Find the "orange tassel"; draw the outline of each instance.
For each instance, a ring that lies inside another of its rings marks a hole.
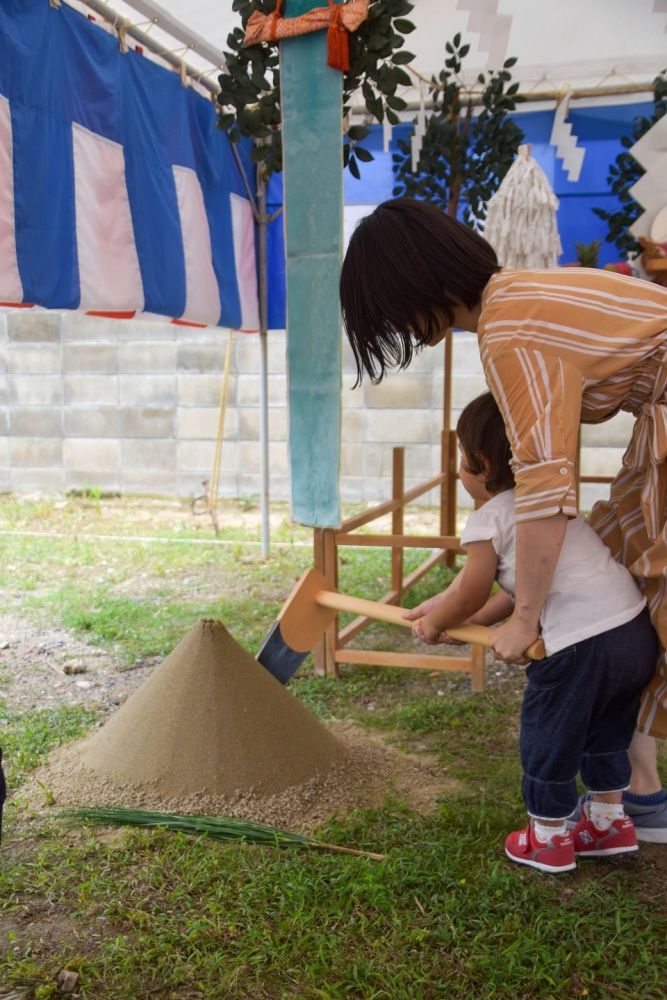
[[[274,42],[276,41],[277,31],[277,22],[282,16],[282,0],[276,0],[276,5],[274,11],[269,15],[270,21],[269,20],[270,30],[270,40]]]
[[[349,42],[348,33],[342,23],[342,5],[336,5],[333,0],[329,0],[329,5],[331,9],[331,20],[327,33],[327,65],[342,72],[348,72],[350,68],[349,57]]]

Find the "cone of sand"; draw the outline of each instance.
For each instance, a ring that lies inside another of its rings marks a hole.
[[[232,638],[220,622],[200,621],[133,695],[85,745],[82,761],[86,768],[116,782],[145,786],[176,796],[199,791],[224,796],[246,791],[266,797],[303,783],[344,760],[346,753],[341,743],[280,683]]]

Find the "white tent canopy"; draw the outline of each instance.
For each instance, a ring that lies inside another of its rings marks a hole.
[[[667,8],[662,0],[528,0],[416,0],[410,17],[417,29],[406,38],[406,47],[417,55],[410,68],[427,80],[444,66],[445,42],[459,31],[471,47],[465,66],[472,82],[479,71],[499,67],[509,55],[519,59],[513,73],[523,93],[620,87],[648,83],[663,69],[667,60]],[[103,4],[162,43],[169,50],[214,79],[229,32],[240,24],[240,16],[232,10],[231,0],[135,0],[105,0]],[[419,97],[419,78],[415,75],[415,86],[402,95],[411,101]],[[183,27],[180,37],[170,34],[171,19]],[[70,0],[73,6],[85,6],[84,0]]]

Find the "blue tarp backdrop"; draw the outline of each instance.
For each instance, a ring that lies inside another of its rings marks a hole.
[[[205,255],[211,277],[200,313],[203,322],[252,327],[249,304],[253,301],[252,223],[244,187],[226,136],[216,128],[216,108],[170,72],[133,52],[121,54],[117,39],[65,4],[55,9],[44,0],[0,0],[0,143],[5,142],[5,157],[0,156],[0,182],[8,196],[0,201],[0,229],[16,260],[14,287],[21,289],[13,298],[0,286],[0,300],[32,302],[54,308],[138,309],[175,317],[197,312]],[[618,204],[606,183],[610,164],[623,149],[620,138],[631,133],[634,118],[652,113],[651,103],[630,103],[570,109],[569,122],[586,153],[580,180],[570,183],[549,141],[555,112],[522,110],[513,115],[560,201],[558,222],[563,248],[562,263],[575,260],[574,242],[602,241],[601,264],[620,259],[616,248],[605,241],[606,224],[592,213],[593,207],[613,208]],[[360,181],[345,172],[345,204],[373,206],[393,196],[392,156],[400,139],[409,139],[413,126],[409,122],[394,128],[390,152],[382,151],[382,127],[373,125],[365,145],[374,153],[374,161],[362,164]],[[280,215],[269,227],[269,327],[285,326],[284,218]],[[121,158],[117,177],[106,183],[94,155],[77,159],[76,153],[92,149],[96,140],[99,150],[116,148]],[[192,198],[199,190],[211,242],[206,254],[194,243],[188,256],[188,226],[203,229]],[[101,253],[83,254],[80,226],[86,203],[98,217],[88,226],[94,237],[103,236]],[[134,256],[126,275],[141,272],[134,288],[110,277],[128,243]],[[282,204],[282,177],[272,177],[267,196],[269,213]],[[237,218],[239,206],[245,206],[250,239],[241,239]],[[128,216],[125,230],[119,229],[118,197]],[[247,143],[239,148],[250,177],[253,169],[247,158]],[[112,301],[90,304],[96,293]],[[114,296],[124,294],[127,301],[114,306]],[[86,262],[89,266],[87,298],[84,290]],[[0,241],[4,259],[9,247]],[[111,245],[115,222],[116,246]]]
[[[46,0],[1,0],[0,9],[0,182],[7,197],[0,201],[0,246],[15,259],[19,300],[52,308],[137,310],[234,327],[250,325],[256,312],[256,282],[251,214],[242,178],[227,138],[217,127],[216,106],[191,88],[183,86],[179,76],[132,51],[121,53],[118,40],[69,6],[51,7]],[[12,301],[6,288],[0,287],[0,299]],[[113,284],[114,271],[128,277]],[[239,152],[247,158],[247,142]]]
[[[621,137],[631,134],[634,119],[639,115],[651,115],[653,107],[651,103],[630,103],[622,105],[598,106],[571,110],[568,119],[579,142],[586,150],[582,171],[578,182],[570,182],[549,141],[554,117],[552,110],[518,112],[512,116],[526,136],[524,141],[532,144],[532,154],[544,171],[559,200],[558,225],[563,247],[561,263],[573,262],[576,258],[574,243],[601,240],[600,265],[621,259],[615,246],[605,241],[607,226],[592,210],[595,206],[614,211],[620,202],[610,193],[607,178],[610,165],[622,150]],[[365,144],[376,158],[370,163],[360,163],[361,177],[360,181],[345,171],[345,204],[350,205],[374,205],[393,197],[394,178],[392,170],[392,154],[398,150],[397,144],[400,139],[409,140],[414,126],[408,122],[394,128],[390,152],[383,152],[382,127],[373,125]],[[269,313],[271,329],[284,326],[284,288],[278,277],[284,272],[281,225],[278,219],[272,227],[269,253],[272,278]],[[273,178],[268,192],[272,210],[282,203],[281,179]]]

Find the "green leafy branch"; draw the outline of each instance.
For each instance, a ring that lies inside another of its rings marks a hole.
[[[511,67],[515,65],[516,58],[507,58],[501,70],[478,74],[475,86],[467,86],[461,76],[463,61],[471,48],[458,33],[447,45],[443,71],[431,78],[430,91],[434,109],[428,117],[417,169],[413,173],[410,144],[402,140],[398,144],[400,152],[393,157],[396,182],[393,194],[428,200],[439,205],[452,216],[456,215],[460,202],[464,202],[463,217],[467,224],[474,226],[486,217],[486,205],[508,170],[524,137],[522,130],[507,116],[521,100],[518,83],[512,83]]]
[[[343,77],[344,163],[355,177],[360,177],[359,163],[373,160],[371,152],[362,144],[369,131],[369,124],[348,125],[352,98],[360,90],[369,118],[382,122],[385,118],[393,124],[399,124],[398,112],[406,109],[407,103],[397,95],[397,89],[412,82],[405,68],[415,56],[404,48],[405,36],[414,30],[414,24],[405,17],[415,6],[408,0],[371,0],[367,20],[349,37],[350,69]],[[226,131],[231,141],[237,143],[245,136],[256,142],[250,157],[262,165],[265,178],[282,170],[282,147],[279,48],[276,44],[263,43],[243,48],[245,29],[249,16],[256,10],[266,15],[275,9],[275,0],[234,0],[232,9],[241,15],[241,26],[234,29],[226,39],[230,50],[226,52],[227,72],[219,76],[219,127]]]
[[[593,208],[593,212],[609,224],[605,242],[613,243],[622,252],[638,254],[642,251],[640,245],[630,232],[630,227],[645,210],[630,195],[629,190],[643,175],[645,171],[628,151],[667,111],[667,70],[663,70],[654,80],[654,109],[651,117],[639,116],[634,119],[632,135],[622,137],[621,143],[626,151],[619,154],[610,166],[607,179],[611,192],[616,195],[622,206],[614,211],[608,211],[602,208]]]

